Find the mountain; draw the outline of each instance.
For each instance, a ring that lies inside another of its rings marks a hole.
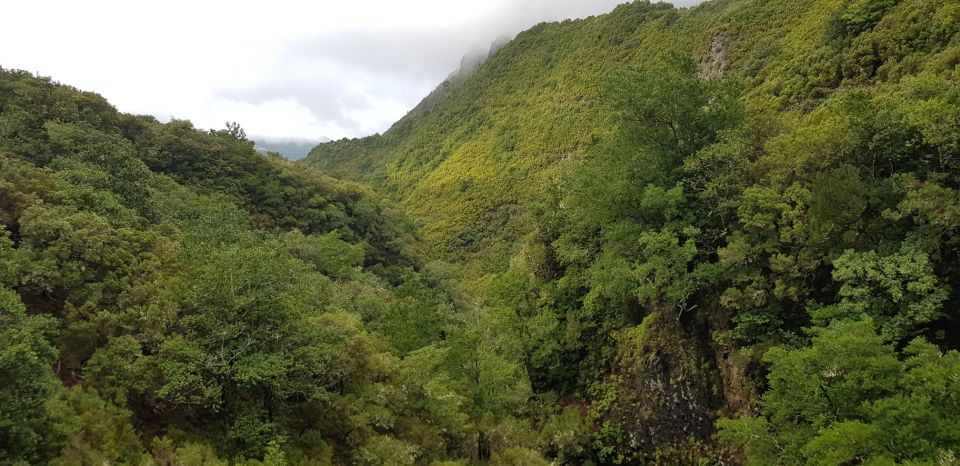
[[[689,10],[642,2],[621,5],[607,15],[536,26],[464,66],[382,136],[321,143],[300,163],[260,152],[236,123],[216,132],[119,112],[103,97],[21,71],[0,69],[0,381],[0,464],[429,465],[661,464],[666,465],[955,464],[960,447],[960,40],[960,3],[952,0],[711,0]]]
[[[0,377],[8,382],[0,395],[0,464],[382,464],[399,454],[424,458],[460,457],[459,451],[444,442],[471,436],[475,395],[499,400],[510,383],[523,395],[523,384],[506,371],[483,382],[498,387],[496,398],[446,367],[471,367],[476,356],[509,364],[496,354],[440,347],[474,338],[461,331],[462,308],[422,270],[420,259],[411,253],[418,241],[412,223],[369,188],[295,165],[275,155],[261,156],[237,124],[221,131],[201,131],[182,119],[160,124],[155,118],[120,113],[100,96],[19,71],[0,69]]]
[[[516,239],[530,229],[523,211],[530,202],[543,197],[548,186],[561,184],[565,168],[578,164],[592,149],[610,136],[615,126],[601,100],[603,77],[613,70],[644,65],[669,52],[685,53],[715,73],[724,73],[748,86],[750,105],[764,105],[784,112],[807,111],[839,88],[886,82],[928,66],[951,67],[950,28],[921,18],[951,17],[930,3],[820,0],[811,2],[714,0],[685,11],[642,1],[622,5],[611,13],[586,19],[539,25],[522,33],[482,65],[466,81],[448,80],[413,112],[382,135],[325,144],[314,149],[304,163],[347,178],[365,181],[397,198],[424,226],[424,235],[447,258],[504,256]],[[831,38],[829,28],[840,27],[837,10],[862,10],[868,22],[849,27],[863,37]],[[886,13],[890,17],[876,30],[872,29]]]
[[[449,262],[455,283],[519,340],[522,361],[535,393],[553,393],[571,407],[583,402],[594,427],[592,461],[604,464],[722,464],[744,460],[751,464],[837,464],[951,458],[958,445],[933,432],[959,432],[952,414],[932,414],[950,400],[948,383],[925,393],[920,373],[945,374],[957,367],[960,275],[955,205],[959,205],[960,5],[947,0],[714,0],[686,10],[640,1],[622,5],[607,15],[536,26],[520,34],[463,80],[451,80],[382,135],[320,145],[301,163],[369,184],[396,200],[422,229],[425,256]]]
[[[324,137],[316,140],[282,140],[259,138],[254,137],[255,146],[258,151],[264,154],[271,152],[279,154],[290,160],[298,160],[304,157],[318,144],[326,143],[332,140]]]

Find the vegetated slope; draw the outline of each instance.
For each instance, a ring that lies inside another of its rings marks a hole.
[[[497,336],[483,337],[488,332],[420,269],[408,250],[416,240],[409,223],[367,189],[257,153],[236,124],[220,131],[199,131],[183,120],[161,124],[152,118],[119,113],[101,97],[22,72],[0,69],[0,381],[0,464],[397,464],[477,457],[481,419],[488,430],[524,411],[530,392],[520,368]],[[486,459],[510,448],[533,459],[538,453],[513,443],[493,448],[481,444]],[[540,420],[553,418],[548,406]]]
[[[676,14],[667,7],[639,5],[625,6],[610,15],[589,20],[539,25],[519,36],[485,62],[466,81],[445,83],[445,98],[428,111],[401,120],[384,135],[320,145],[309,155],[307,162],[336,173],[368,181],[388,192],[395,192],[414,215],[423,220],[433,243],[448,255],[481,250],[480,243],[496,245],[522,212],[522,205],[543,191],[545,171],[593,144],[610,129],[598,100],[600,76],[614,64],[631,62],[643,45],[636,28],[660,22],[664,15]]]
[[[952,464],[960,447],[960,337],[960,4],[952,0],[726,1],[683,12],[638,2],[601,17],[533,28],[382,137],[324,145],[312,160],[386,188],[424,223],[428,248],[419,246],[415,229],[367,189],[256,152],[238,126],[211,132],[119,113],[101,98],[21,72],[0,71],[0,380],[16,381],[0,387],[0,463],[69,464],[551,464]],[[468,268],[422,265],[410,249],[466,261]],[[468,282],[474,292],[467,304],[444,290],[444,284]]]
[[[917,69],[944,49],[944,44],[929,48],[916,34],[939,34],[923,24],[935,8],[904,2],[888,14],[897,24],[885,24],[874,34],[872,24],[860,26],[868,36],[849,46],[830,45],[826,30],[834,13],[846,3],[842,0],[790,1],[713,0],[689,10],[676,10],[667,5],[642,2],[623,5],[608,14],[581,20],[539,25],[522,33],[483,64],[464,82],[443,84],[445,98],[426,113],[403,119],[382,135],[323,144],[314,149],[305,162],[338,175],[366,181],[400,199],[403,205],[424,227],[424,234],[437,253],[450,259],[480,254],[497,270],[514,239],[530,229],[525,206],[544,195],[551,186],[564,184],[562,169],[582,158],[596,143],[610,137],[616,125],[601,98],[603,78],[612,70],[642,65],[669,52],[684,53],[746,83],[751,104],[782,109],[808,108],[837,87],[883,81]]]
[[[697,464],[740,460],[753,464],[952,464],[960,445],[955,375],[960,368],[960,235],[960,4],[949,0],[715,1],[684,12],[639,1],[601,17],[539,26],[521,34],[427,112],[403,120],[382,136],[320,145],[306,161],[389,190],[424,227],[424,235],[437,257],[459,259],[487,319],[519,342],[519,356],[535,394],[555,396],[568,408],[581,407],[593,429],[585,438],[547,452],[607,464]]]

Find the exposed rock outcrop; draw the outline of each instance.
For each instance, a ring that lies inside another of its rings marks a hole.
[[[706,79],[719,79],[724,76],[728,66],[726,58],[727,50],[727,46],[724,37],[719,34],[712,39],[708,56],[700,64],[700,68],[699,77]]]
[[[713,433],[716,413],[724,404],[719,376],[709,349],[702,343],[701,339],[684,328],[674,312],[653,312],[639,325],[619,334],[616,374],[619,380],[616,406],[611,412],[611,418],[621,429],[625,447],[642,454],[641,461],[667,461],[671,464],[686,464],[684,457],[696,458],[710,448],[710,438]],[[693,456],[684,453],[701,450]]]

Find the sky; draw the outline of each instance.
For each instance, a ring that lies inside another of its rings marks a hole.
[[[239,122],[251,138],[268,141],[297,142],[364,136],[384,131],[458,68],[461,58],[471,51],[486,50],[498,37],[511,36],[540,22],[583,17],[607,12],[623,0],[273,0],[269,2],[205,0],[123,1],[30,0],[6,2],[0,32],[0,67],[30,71],[84,90],[100,93],[123,112],[153,115],[164,121],[170,118],[189,119],[200,128],[223,128],[228,120]],[[689,6],[699,0],[676,0],[675,6]]]

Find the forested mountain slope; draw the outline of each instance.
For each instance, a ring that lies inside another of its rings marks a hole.
[[[402,120],[383,135],[318,145],[305,163],[372,184],[393,196],[423,229],[429,255],[457,262],[457,280],[479,298],[487,314],[520,342],[520,357],[534,392],[555,394],[566,407],[585,403],[591,446],[581,457],[602,463],[696,464],[700,461],[744,461],[755,464],[954,464],[960,432],[955,394],[960,348],[960,249],[960,3],[944,0],[714,0],[687,11],[638,1],[599,17],[538,26],[520,35],[460,83],[448,83],[440,101]]]
[[[487,330],[419,269],[418,261],[407,252],[417,242],[411,224],[366,188],[294,166],[277,156],[262,157],[235,124],[222,131],[198,131],[184,120],[161,124],[151,118],[119,113],[101,97],[22,72],[0,69],[0,381],[0,464],[206,464],[400,464],[477,456],[480,423],[495,427],[506,415],[521,415],[530,392],[519,367],[491,336],[476,343]],[[486,446],[485,459],[503,453]],[[547,406],[543,419],[554,416]]]
[[[789,0],[712,0],[687,11],[641,1],[623,5],[608,14],[583,20],[539,25],[522,33],[488,60],[465,81],[444,83],[441,103],[431,102],[432,111],[404,118],[383,135],[318,145],[306,162],[334,174],[368,182],[402,200],[403,206],[424,225],[425,238],[446,258],[476,255],[495,261],[505,253],[503,246],[530,229],[527,206],[564,182],[564,171],[587,156],[597,145],[613,136],[617,123],[602,97],[606,77],[611,71],[648,64],[667,53],[688,54],[716,75],[724,74],[744,85],[746,105],[783,112],[806,113],[837,89],[897,80],[904,75],[954,68],[956,60],[955,15],[949,2],[816,0],[800,2]]]
[[[302,165],[259,154],[238,125],[215,132],[118,112],[101,97],[25,73],[0,69],[0,381],[0,464],[540,465],[559,464],[951,465],[960,463],[960,3],[953,0],[711,0],[689,11],[637,1],[597,18],[536,26],[506,45],[466,78],[453,80],[384,135],[320,145]]]

